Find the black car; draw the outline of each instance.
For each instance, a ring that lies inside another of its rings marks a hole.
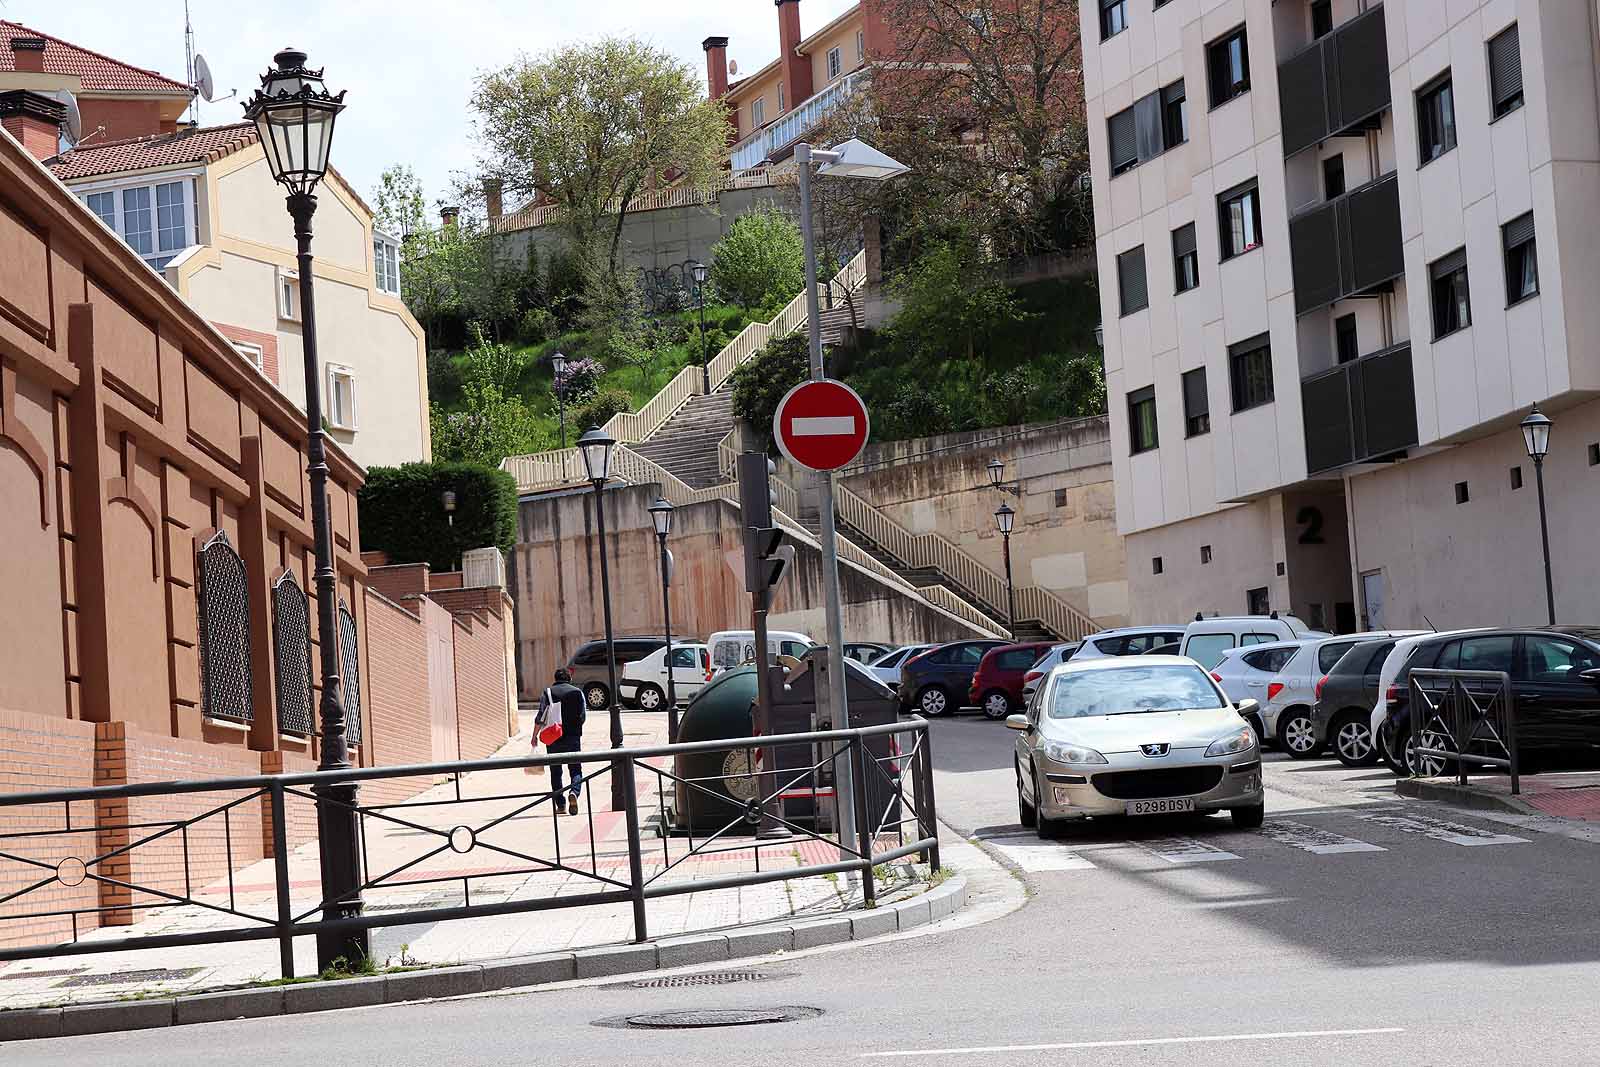
[[[1391,754],[1407,754],[1412,727],[1409,685],[1411,671],[1424,668],[1505,672],[1509,675],[1515,704],[1519,758],[1527,765],[1600,766],[1600,626],[1558,626],[1527,629],[1481,630],[1419,643],[1388,693],[1389,712],[1383,740]],[[1407,755],[1404,766],[1411,768],[1413,760]]]
[[[990,650],[1011,643],[999,640],[969,640],[941,645],[909,660],[903,665],[899,693],[903,709],[919,711],[930,717],[940,716],[959,709],[968,696],[975,673],[985,654]]]
[[[1311,714],[1313,733],[1318,749],[1327,742],[1341,763],[1349,767],[1367,767],[1378,760],[1378,753],[1372,742],[1370,723],[1371,713],[1377,701],[1380,675],[1385,660],[1396,644],[1396,638],[1384,638],[1362,642],[1351,647],[1316,685],[1316,697]]]
[[[607,664],[606,645],[602,639],[582,644],[573,654],[567,666],[573,684],[582,690],[589,710],[599,710],[610,706],[609,672]],[[623,666],[650,655],[666,645],[665,637],[619,637],[614,639],[617,678],[620,684]]]

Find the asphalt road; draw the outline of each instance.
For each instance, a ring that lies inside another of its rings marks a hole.
[[[1022,872],[1032,899],[1007,917],[946,933],[758,964],[768,980],[707,988],[645,990],[590,987],[6,1046],[5,1063],[77,1065],[98,1060],[177,1067],[290,1062],[350,1065],[583,1064],[799,1065],[897,1063],[942,1065],[1303,1064],[1373,1065],[1478,1062],[1549,1065],[1598,1063],[1593,989],[1600,984],[1600,926],[1592,890],[1600,876],[1600,851],[1595,844],[1394,798],[1391,777],[1381,770],[1347,771],[1331,760],[1296,763],[1268,755],[1268,821],[1261,831],[1235,832],[1225,818],[1134,821],[1085,828],[1058,842],[1039,842],[1018,828],[1010,765],[1011,733],[998,724],[967,718],[938,722],[934,740],[941,814]],[[821,1008],[810,1020],[730,1029],[647,1031],[595,1025],[627,1014],[688,1008],[781,1006]]]

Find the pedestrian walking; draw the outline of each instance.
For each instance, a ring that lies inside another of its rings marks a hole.
[[[570,675],[563,667],[554,672],[554,684],[545,690],[540,703],[540,721],[546,718],[545,711],[553,705],[559,709],[560,732],[558,737],[547,744],[547,751],[553,754],[581,751],[583,728],[586,716],[586,704],[581,690],[571,684]],[[557,763],[550,764],[551,794],[555,809],[574,816],[578,814],[578,802],[583,778],[582,763],[574,761],[564,764],[569,784],[563,789],[563,764]],[[540,734],[536,729],[535,745]]]

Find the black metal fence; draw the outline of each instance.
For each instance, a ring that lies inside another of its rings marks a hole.
[[[936,870],[940,863],[927,723],[921,719],[858,729],[462,762],[0,795],[0,809],[27,807],[29,829],[0,834],[0,873],[15,864],[33,873],[0,901],[0,961],[257,940],[278,940],[283,977],[294,977],[293,938],[322,933],[631,902],[634,940],[647,939],[650,899],[834,873],[859,872],[865,904],[876,901],[876,866],[915,855]],[[318,786],[353,782],[368,785],[447,777],[443,791],[419,784],[412,799],[353,805],[361,826],[360,886],[352,896],[331,900],[318,888],[296,900],[291,879],[291,835],[305,840]],[[529,776],[555,764],[580,764],[591,798],[606,797],[613,775],[623,777],[626,856],[603,848],[590,805],[583,842],[563,844],[561,827],[583,822],[564,813],[549,783],[529,777],[524,789],[479,791],[473,772],[520,769]],[[222,917],[225,925],[183,932],[79,940],[80,928],[128,923],[154,909],[187,907]],[[357,896],[459,884],[461,903],[424,907],[388,904],[343,918]],[[853,769],[856,836],[844,841],[825,829],[840,824],[832,773],[846,759]],[[271,890],[236,885],[236,871],[253,859],[245,845],[250,834],[270,836]],[[492,878],[554,875],[571,884],[560,891],[514,896],[480,890]],[[71,916],[72,940],[19,945],[17,932]],[[549,848],[529,848],[514,826],[547,817],[556,823]],[[397,836],[417,842],[401,856],[377,856],[368,845],[374,832],[387,832],[381,852],[392,853]],[[63,898],[62,890],[93,885],[95,903]],[[693,862],[715,857],[717,865],[749,868],[708,874]],[[146,855],[161,877],[140,880],[134,866]],[[659,842],[647,839],[645,823],[659,823]],[[129,817],[108,827],[106,813],[121,810]],[[494,866],[467,866],[467,856],[482,857]],[[160,817],[175,806],[186,813]]]
[[[1465,785],[1469,767],[1502,769],[1509,773],[1512,795],[1520,794],[1515,697],[1506,672],[1418,669],[1410,672],[1409,716],[1412,726],[1408,744],[1411,769],[1420,776],[1433,777],[1453,770],[1460,784]]]

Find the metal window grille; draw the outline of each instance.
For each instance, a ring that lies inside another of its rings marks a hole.
[[[341,600],[339,607],[339,643],[343,681],[343,701],[346,717],[346,733],[348,744],[360,744],[362,739],[362,698],[357,634],[355,618],[347,605]]]
[[[202,690],[202,709],[204,716],[252,721],[248,582],[244,563],[224,532],[220,530],[197,549],[197,601]]]
[[[305,736],[314,733],[313,692],[309,635],[309,601],[291,572],[285,572],[274,584],[272,588],[277,711],[280,732]]]

